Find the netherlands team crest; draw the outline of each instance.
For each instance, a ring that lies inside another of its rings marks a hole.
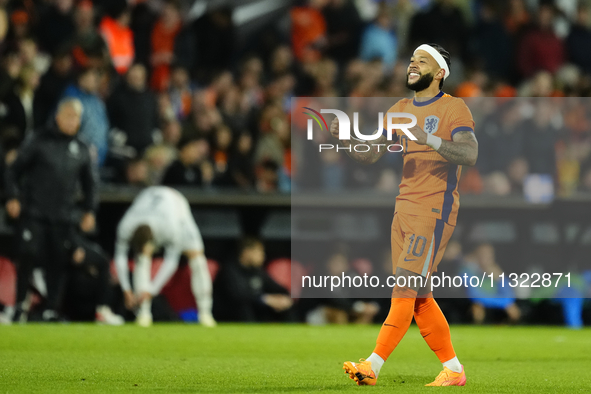
[[[424,128],[423,129],[426,133],[430,134],[434,134],[438,129],[439,122],[440,120],[437,116],[431,115],[425,118]]]

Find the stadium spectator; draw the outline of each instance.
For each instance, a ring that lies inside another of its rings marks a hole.
[[[8,168],[6,176],[7,214],[13,218],[20,218],[17,240],[19,246],[18,267],[17,308],[15,319],[19,320],[24,311],[23,306],[32,270],[36,267],[44,268],[47,287],[47,296],[46,309],[43,315],[44,320],[55,321],[58,315],[69,256],[66,247],[73,230],[73,217],[76,210],[75,204],[79,183],[82,187],[83,195],[82,208],[83,214],[78,226],[86,233],[94,228],[97,197],[90,150],[76,135],[80,125],[83,108],[79,100],[70,98],[62,101],[57,110],[55,126],[48,127],[33,135],[22,148],[13,164]]]
[[[504,18],[504,23],[505,27],[509,33],[513,36],[517,36],[521,34],[523,29],[527,27],[530,22],[531,18],[526,5],[525,0],[509,0],[507,9]]]
[[[521,113],[523,106],[518,100],[512,100],[497,109],[481,122],[479,130],[479,140],[481,145],[488,147],[480,152],[477,167],[483,176],[495,171],[504,171],[508,163],[524,153],[524,131]]]
[[[95,25],[95,14],[92,2],[89,0],[83,0],[77,4],[74,16],[76,31],[72,41],[72,52],[75,63],[77,67],[93,67],[105,69],[109,66],[109,53],[106,44]]]
[[[214,314],[217,320],[224,321],[254,322],[261,321],[290,321],[294,320],[293,302],[287,290],[274,281],[263,268],[265,261],[265,249],[263,243],[255,238],[247,237],[241,240],[237,258],[233,261],[229,261],[223,265],[216,279],[214,289]]]
[[[555,145],[559,137],[559,130],[553,120],[558,114],[556,110],[548,100],[538,100],[535,104],[536,106],[533,118],[527,121],[522,125],[525,135],[524,137],[526,141],[535,141],[535,143],[529,143],[524,145],[524,154],[529,166],[530,172],[536,174],[549,174],[553,176],[556,174],[556,156]]]
[[[151,59],[152,73],[150,85],[155,91],[163,91],[168,87],[170,76],[170,67],[174,58],[174,45],[175,39],[181,28],[180,3],[170,0],[164,3],[161,12],[160,17],[154,26],[151,35]]]
[[[470,45],[475,57],[475,63],[487,72],[491,77],[506,80],[510,75],[510,70],[513,54],[512,41],[500,19],[497,2],[491,0],[481,3],[479,17],[476,25],[471,35],[472,37]]]
[[[146,65],[146,66],[150,64],[151,47],[151,33],[154,25],[158,18],[158,13],[152,8],[152,3],[145,1],[135,1],[132,5],[130,22],[129,26],[133,34],[133,44],[135,52],[134,61]]]
[[[35,40],[31,38],[23,38],[17,42],[16,47],[23,66],[30,66],[34,68],[40,75],[46,72],[50,65],[50,57],[47,53],[40,52],[37,44]]]
[[[358,52],[362,23],[358,12],[353,2],[346,0],[331,0],[322,10],[326,23],[326,36],[327,44],[326,55],[335,60],[339,65],[343,65],[354,58]]]
[[[552,0],[545,0],[540,3],[536,20],[536,24],[526,32],[518,44],[517,57],[518,70],[523,77],[528,78],[532,76],[537,72],[541,70],[548,71],[552,73],[556,72],[564,63],[566,59],[566,55],[563,41],[557,36],[553,30],[553,26],[556,10]]]
[[[31,23],[28,12],[23,9],[15,9],[10,15],[10,20],[7,19],[6,11],[2,6],[0,13],[0,18],[4,21],[0,23],[7,23],[2,27],[3,31],[1,39],[0,37],[0,42],[2,42],[2,46],[6,46],[10,47],[20,40],[31,35]]]
[[[22,67],[22,63],[17,53],[12,51],[5,53],[2,60],[2,66],[0,69],[0,100],[5,98],[9,93],[11,93],[15,85],[21,69]]]
[[[152,185],[162,184],[161,183],[165,171],[176,158],[177,154],[177,150],[163,143],[152,146],[147,149],[144,158],[147,164],[147,184]]]
[[[292,52],[289,46],[285,45],[279,45],[273,52],[269,61],[269,65],[268,70],[269,72],[268,79],[272,79],[283,75],[287,73],[295,72],[295,66]]]
[[[227,184],[229,175],[228,170],[228,163],[231,146],[233,142],[233,137],[232,132],[228,126],[224,125],[218,127],[215,133],[211,156],[213,160],[215,173],[216,183],[221,184]]]
[[[168,92],[169,99],[170,97],[172,109],[176,118],[183,121],[189,117],[192,109],[193,86],[192,88],[188,70],[181,66],[173,66],[171,72],[170,88]]]
[[[252,149],[253,142],[250,133],[244,131],[238,135],[235,151],[230,156],[228,164],[228,171],[230,179],[229,183],[234,185],[242,189],[252,189],[254,185],[254,171]]]
[[[392,29],[391,20],[385,10],[377,16],[376,21],[366,28],[362,36],[359,56],[362,60],[367,61],[378,59],[382,61],[383,66],[385,71],[390,72],[396,62],[397,56],[397,38]]]
[[[67,98],[71,97],[76,98],[82,103],[84,110],[82,114],[79,137],[90,146],[93,155],[99,166],[102,166],[108,153],[108,143],[109,121],[105,104],[98,95],[100,73],[98,69],[90,67],[81,70],[78,74],[76,84],[72,84],[67,87],[64,92],[64,97]]]
[[[208,172],[207,158],[209,150],[209,145],[205,139],[196,137],[187,137],[182,139],[178,146],[179,150],[179,158],[172,163],[166,170],[162,180],[162,185],[177,186],[200,186],[211,183],[213,174]]]
[[[515,297],[511,287],[502,284],[500,280],[495,280],[493,285],[487,282],[481,287],[468,286],[467,294],[473,303],[471,309],[473,319],[476,324],[481,324],[485,321],[487,310],[494,309],[499,309],[504,310],[510,322],[514,323],[518,322],[521,317],[521,311],[515,302]],[[470,253],[464,257],[464,267],[459,269],[469,276],[475,276],[480,277],[483,273],[488,276],[492,273],[494,278],[498,278],[503,272],[500,266],[496,263],[494,247],[490,244],[484,243],[479,245]]]
[[[263,72],[263,64],[260,58],[256,57],[251,57],[246,60],[242,66],[238,84],[241,89],[247,104],[251,107],[257,107],[263,104],[263,89],[261,85],[261,80]],[[229,87],[226,83],[220,89],[220,83],[218,83],[217,91],[218,95],[222,95]]]
[[[128,9],[125,1],[113,1],[110,5],[109,13],[102,18],[99,29],[108,49],[113,66],[117,72],[122,75],[125,74],[134,61],[135,54],[133,33],[129,27],[130,19],[130,10]]]
[[[411,47],[415,47],[421,43],[428,42],[436,42],[446,48],[452,53],[456,54],[465,55],[466,51],[466,44],[468,37],[468,29],[463,14],[453,0],[434,0],[429,8],[415,14],[411,22],[409,32],[409,42]]]
[[[569,60],[587,74],[591,74],[591,53],[586,49],[591,41],[590,14],[589,5],[581,2],[578,7],[577,15],[576,19],[572,25],[568,36],[566,40],[566,47]]]
[[[147,161],[141,158],[135,158],[137,159],[132,159],[125,163],[124,172],[124,179],[122,183],[134,186],[141,187],[145,187],[150,185],[149,171],[149,167]]]
[[[222,116],[223,122],[231,128],[234,133],[237,133],[250,126],[253,121],[253,112],[251,106],[246,102],[245,97],[241,90],[238,87],[234,86],[227,90],[221,100],[221,107],[220,111]]]
[[[124,81],[112,94],[107,101],[107,109],[111,126],[123,132],[125,136],[125,144],[133,148],[136,153],[136,157],[141,157],[147,147],[151,145],[154,141],[154,136],[158,131],[158,123],[159,125],[156,96],[147,88],[147,72],[145,67],[140,64],[135,64],[129,68]]]
[[[412,18],[421,5],[417,2],[413,0],[398,0],[393,6],[389,7],[390,18],[392,19],[396,34],[398,46],[398,53],[407,53],[408,34]]]
[[[35,69],[31,66],[24,66],[20,71],[19,77],[13,91],[8,94],[4,99],[5,108],[6,114],[3,120],[6,125],[14,126],[18,132],[22,140],[33,131],[36,124],[34,120],[40,118],[35,103],[35,91],[39,84],[39,75]]]
[[[36,36],[42,49],[48,53],[52,54],[61,46],[71,39],[75,30],[74,23],[72,17],[74,0],[54,0],[46,9],[40,8],[39,19],[36,29]]]
[[[320,59],[323,50],[325,50],[327,42],[326,37],[326,22],[321,10],[325,7],[328,2],[327,0],[308,0],[306,6],[294,7],[291,10],[291,40],[293,53],[297,60],[303,63],[314,62]]]
[[[337,287],[331,292],[330,297],[319,301],[320,306],[309,314],[306,320],[312,324],[346,324],[350,323],[361,324],[371,324],[375,316],[379,311],[379,307],[377,303],[359,299],[351,288],[343,287]],[[348,257],[343,251],[339,251],[329,256],[326,263],[324,275],[328,275],[331,277],[355,276],[359,274],[351,269]]]
[[[196,80],[202,82],[207,81],[221,70],[229,69],[232,65],[233,58],[236,47],[235,43],[236,39],[235,27],[232,18],[232,10],[229,8],[219,8],[207,13],[193,23],[193,36],[195,45],[191,49],[195,54],[196,59],[195,64],[191,64],[188,68],[192,70],[196,70]],[[207,54],[205,57],[198,54]]]
[[[56,105],[63,93],[65,89],[72,80],[73,76],[72,67],[72,56],[67,48],[61,48],[54,56],[52,60],[52,64],[50,68],[41,78],[39,86],[35,92],[34,104],[36,112],[35,127],[42,127],[51,119],[51,115],[54,113]]]

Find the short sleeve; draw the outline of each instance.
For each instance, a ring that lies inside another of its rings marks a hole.
[[[453,105],[450,115],[451,125],[450,123],[451,138],[458,132],[465,131],[469,131],[474,132],[474,128],[475,124],[470,110],[462,99],[457,99],[455,105]]]

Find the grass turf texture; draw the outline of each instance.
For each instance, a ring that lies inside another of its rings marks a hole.
[[[441,368],[437,359],[424,342],[414,325],[382,369],[376,387],[358,387],[342,371],[342,362],[368,356],[372,350],[379,326],[310,327],[299,325],[222,325],[215,329],[207,329],[196,325],[162,324],[146,329],[130,325],[122,327],[109,327],[84,324],[52,325],[30,324],[25,326],[0,327],[0,393],[81,392],[163,392],[243,392],[247,393],[298,392],[394,392],[407,393],[458,390],[467,393],[572,393],[591,391],[591,330],[571,331],[561,328],[529,327],[487,327],[453,326],[452,333],[456,350],[467,371],[467,386],[463,388],[438,388],[422,387],[437,375]]]

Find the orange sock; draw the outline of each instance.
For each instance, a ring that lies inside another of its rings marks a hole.
[[[443,363],[452,359],[456,356],[451,340],[449,325],[446,319],[435,300],[430,293],[427,298],[417,298],[414,307],[414,317],[421,334],[429,346],[435,353],[441,362]]]
[[[373,352],[381,357],[385,361],[393,351],[406,333],[412,321],[415,298],[403,297],[405,298],[392,298],[391,307],[388,315],[384,323],[381,328],[376,342],[376,346]]]

